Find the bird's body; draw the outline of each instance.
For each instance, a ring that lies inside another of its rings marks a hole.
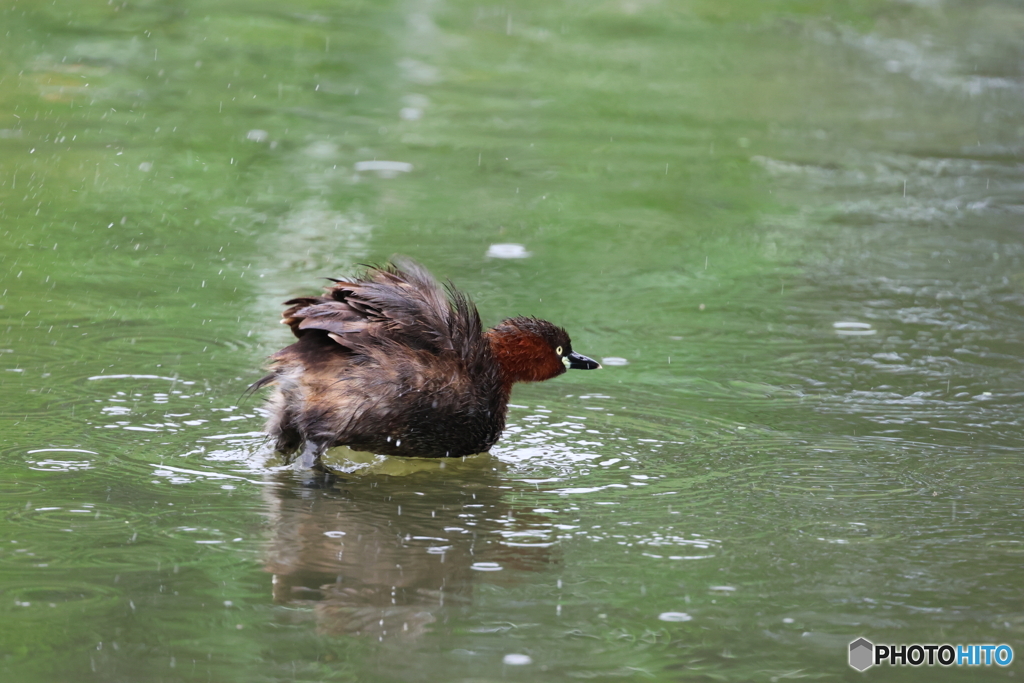
[[[298,341],[271,356],[271,372],[252,387],[275,386],[268,403],[267,432],[276,439],[277,449],[286,455],[302,449],[303,466],[315,467],[326,448],[340,445],[381,454],[424,457],[459,457],[488,450],[502,434],[512,384],[517,381],[538,381],[563,373],[568,367],[600,367],[596,362],[572,352],[566,332],[550,323],[532,318],[512,318],[485,332],[473,302],[453,287],[442,288],[421,265],[407,260],[368,270],[363,277],[334,281],[323,296],[289,300],[282,322],[290,326]]]

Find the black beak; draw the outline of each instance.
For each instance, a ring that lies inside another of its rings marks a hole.
[[[588,357],[582,355],[572,351],[566,358],[568,359],[570,369],[599,369],[603,367],[596,361]]]

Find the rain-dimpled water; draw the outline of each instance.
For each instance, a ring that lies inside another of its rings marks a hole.
[[[0,679],[19,682],[510,681],[1001,680],[1017,676],[1020,665],[850,667],[849,643],[1007,644],[1024,657],[1024,535],[1021,530],[1024,273],[1024,7],[1003,1],[556,2],[185,0],[0,0]],[[555,321],[604,369],[515,386],[504,436],[489,453],[444,460],[407,459],[333,449],[326,458],[338,478],[321,487],[275,452],[263,433],[265,392],[246,394],[291,332],[278,322],[286,299],[317,294],[330,277],[348,276],[404,253],[473,297],[486,326],[520,314]]]

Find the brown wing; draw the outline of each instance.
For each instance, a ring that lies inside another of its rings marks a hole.
[[[353,351],[360,351],[371,345],[394,343],[410,348],[440,353],[463,350],[474,336],[478,339],[481,332],[479,317],[474,306],[460,293],[451,288],[445,289],[419,264],[407,259],[396,259],[392,264],[369,268],[364,277],[347,280],[333,280],[335,284],[327,288],[324,296],[293,299],[285,303],[290,307],[284,313],[282,322],[289,325],[296,337],[301,337],[310,330],[321,330],[337,343]]]

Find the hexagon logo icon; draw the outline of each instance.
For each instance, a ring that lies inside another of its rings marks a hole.
[[[859,638],[849,643],[849,665],[853,668],[859,671],[864,671],[873,665],[873,643],[864,638]]]

